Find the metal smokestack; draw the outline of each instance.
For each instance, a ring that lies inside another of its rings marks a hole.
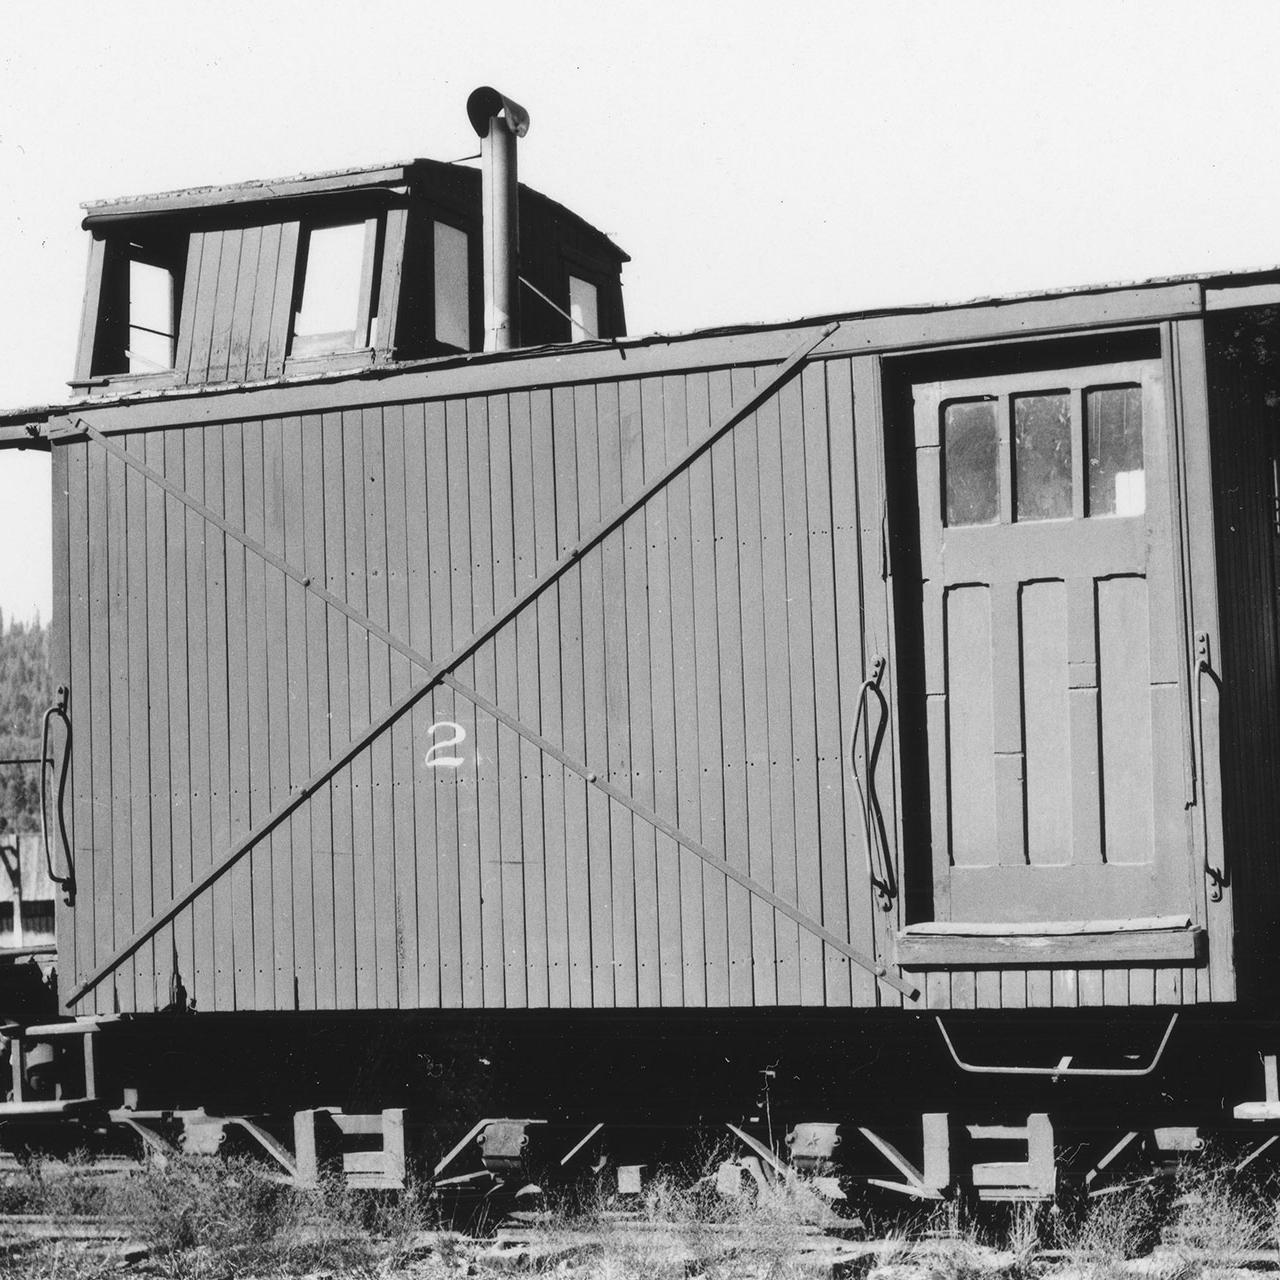
[[[485,351],[504,351],[519,345],[518,247],[518,193],[516,139],[528,133],[529,115],[521,106],[487,85],[473,90],[467,101],[467,111],[471,124],[482,141],[482,178]]]

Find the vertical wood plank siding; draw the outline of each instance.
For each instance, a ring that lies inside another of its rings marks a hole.
[[[1219,596],[1223,617],[1223,650],[1213,664],[1222,674],[1222,766],[1226,847],[1236,855],[1227,869],[1235,886],[1239,954],[1250,962],[1241,973],[1243,995],[1263,996],[1273,988],[1280,957],[1271,941],[1280,912],[1280,870],[1273,852],[1280,837],[1280,793],[1273,784],[1280,762],[1280,526],[1277,522],[1277,442],[1275,408],[1280,392],[1280,308],[1222,312],[1206,319],[1206,334],[1211,420],[1215,425],[1213,464],[1220,496],[1215,513],[1219,546]]]
[[[69,680],[71,668],[71,636],[74,612],[68,592],[59,592],[56,611],[52,620],[52,669]],[[65,516],[70,495],[70,458],[68,450],[53,451],[51,459],[51,492],[52,509]],[[52,559],[54,580],[61,583],[70,579],[70,530],[66,518],[55,518],[52,524]],[[63,962],[74,970],[77,951],[77,920],[73,911],[55,910],[56,941],[59,955],[68,958]],[[74,790],[69,795],[65,811],[68,838],[74,855],[76,840],[74,825],[77,806]]]
[[[893,921],[874,906],[847,753],[859,686],[875,654],[892,654],[888,590],[881,573],[884,480],[875,366],[864,357],[812,363],[645,503],[457,669],[458,678],[858,948],[885,956]],[[294,815],[94,993],[97,1010],[160,1008],[180,981],[201,1009],[834,1005],[900,1004],[869,975],[443,685],[321,788]],[[64,952],[80,978],[422,676],[410,662],[89,441],[57,448],[61,618],[68,619],[74,736],[71,821],[82,889]],[[131,452],[414,647],[441,656],[493,616],[770,374],[739,366],[422,402],[389,403],[118,436]],[[193,332],[189,364],[234,377],[268,370],[277,298],[243,294],[249,280],[270,283],[290,237],[271,228],[206,235],[194,288],[215,291],[231,337],[224,348]],[[1112,974],[978,970],[922,980],[930,1007],[1178,1001],[1196,996],[1176,971]],[[892,831],[895,751],[885,750],[881,786]]]
[[[89,661],[93,643],[88,595],[90,581],[87,490],[88,444],[70,445],[66,451],[66,506],[62,507],[56,489],[54,495],[55,524],[66,520],[67,575],[65,592],[57,590],[54,609],[68,620],[69,711],[75,725],[93,716]],[[89,733],[72,733],[71,744],[69,831],[76,867],[77,893],[74,911],[58,913],[60,928],[74,936],[74,949],[59,954],[73,956],[78,972],[87,970],[97,947],[95,919],[97,903],[92,831],[93,783]],[[95,1008],[103,996],[95,994]]]

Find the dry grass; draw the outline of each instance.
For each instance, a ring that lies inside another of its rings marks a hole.
[[[814,1273],[805,1269],[801,1257],[806,1241],[811,1241],[827,1211],[823,1205],[798,1185],[727,1200],[717,1195],[708,1178],[691,1183],[675,1175],[660,1174],[650,1182],[642,1196],[622,1206],[616,1198],[603,1192],[574,1198],[549,1210],[537,1233],[539,1243],[531,1249],[522,1242],[507,1246],[501,1237],[485,1261],[490,1265],[521,1263],[529,1268],[571,1262],[576,1273],[606,1280],[682,1280],[689,1275],[718,1280],[748,1276],[784,1280]]]
[[[1189,1172],[1180,1180],[1165,1233],[1169,1256],[1180,1261],[1185,1275],[1217,1274],[1244,1266],[1253,1254],[1280,1248],[1280,1201],[1275,1188],[1243,1183],[1231,1177],[1227,1167],[1209,1162]]]
[[[265,1180],[250,1161],[174,1158],[163,1168],[151,1168],[129,1178],[103,1181],[88,1171],[61,1171],[53,1178],[38,1163],[2,1190],[0,1201],[8,1212],[40,1213],[62,1222],[69,1216],[91,1214],[126,1224],[136,1253],[145,1254],[145,1271],[174,1280],[221,1280],[244,1276],[379,1275],[404,1260],[429,1220],[425,1195],[413,1188],[394,1198],[350,1191],[337,1180],[307,1190]],[[90,1280],[119,1270],[122,1248],[67,1242],[41,1245],[0,1256],[0,1273],[28,1280]]]
[[[1262,1251],[1280,1248],[1280,1201],[1274,1191],[1242,1187],[1222,1164],[1206,1163],[1169,1185],[1152,1183],[1067,1206],[1021,1205],[973,1218],[956,1202],[904,1217],[898,1228],[875,1224],[876,1244],[831,1270],[832,1254],[813,1251],[831,1226],[832,1212],[802,1183],[756,1187],[734,1200],[716,1195],[713,1179],[659,1174],[640,1197],[624,1202],[597,1189],[566,1196],[532,1217],[528,1231],[500,1233],[496,1240],[467,1240],[436,1229],[432,1202],[421,1188],[391,1198],[350,1191],[337,1183],[303,1191],[263,1180],[247,1163],[191,1159],[126,1180],[103,1180],[73,1165],[31,1166],[25,1176],[0,1186],[0,1208],[10,1212],[125,1215],[148,1254],[130,1270],[168,1280],[219,1280],[251,1276],[372,1277],[411,1280],[543,1274],[565,1280],[787,1280],[834,1274],[874,1280],[1105,1280],[1138,1274],[1163,1280],[1229,1276]],[[0,1255],[0,1274],[23,1280],[96,1280],[120,1273],[121,1253],[63,1244]]]
[[[1149,1254],[1159,1241],[1168,1199],[1165,1189],[1154,1183],[1145,1183],[1060,1210],[1045,1233],[1045,1247],[1061,1251],[1065,1261],[1050,1274],[1068,1275],[1086,1280],[1107,1280],[1128,1274],[1127,1264],[1132,1260]]]

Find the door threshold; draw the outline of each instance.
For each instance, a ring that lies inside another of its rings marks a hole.
[[[906,968],[994,966],[999,967],[1101,965],[1120,963],[1199,963],[1207,952],[1205,929],[1194,926],[1188,915],[1114,920],[1026,922],[925,922],[908,925],[896,934],[896,962]]]

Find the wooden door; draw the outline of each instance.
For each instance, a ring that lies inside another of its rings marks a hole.
[[[1185,816],[1187,741],[1185,630],[1178,581],[1175,515],[1161,363],[1157,360],[915,386],[914,390],[935,918],[946,921],[1003,922],[1129,920],[1189,911],[1191,839]]]

